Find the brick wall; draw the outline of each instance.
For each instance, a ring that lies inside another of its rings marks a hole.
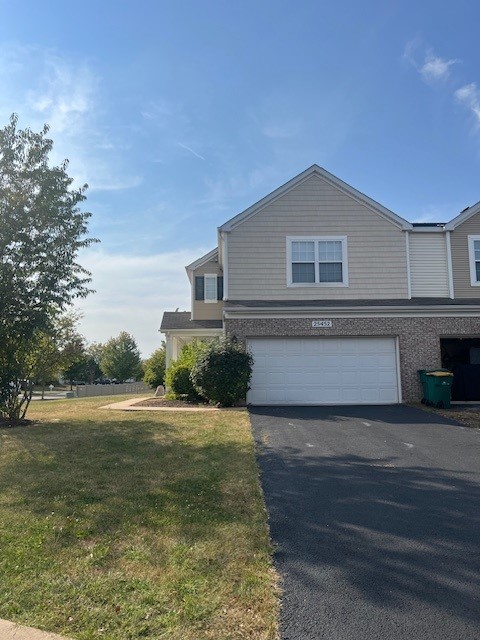
[[[399,341],[402,401],[418,401],[421,397],[421,390],[417,370],[441,366],[440,337],[480,336],[480,317],[469,318],[455,317],[431,317],[425,318],[399,317],[393,318],[332,318],[333,327],[324,329],[312,329],[312,318],[279,319],[225,319],[225,332],[243,342],[249,337],[276,336],[280,337],[291,336],[381,336],[398,337]]]

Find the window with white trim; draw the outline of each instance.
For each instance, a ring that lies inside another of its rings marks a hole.
[[[288,271],[288,286],[306,285],[335,286],[348,286],[347,247],[347,238],[342,236],[331,236],[327,237],[293,237],[287,238]]]
[[[471,286],[480,286],[480,236],[476,235],[474,236],[468,236],[468,244],[469,256],[470,270]]]
[[[216,303],[218,298],[217,285],[217,274],[205,274],[204,279],[204,301],[207,303]]]

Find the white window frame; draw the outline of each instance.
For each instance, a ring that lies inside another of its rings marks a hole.
[[[348,271],[347,236],[289,236],[286,238],[287,246],[286,250],[287,258],[287,287],[349,287]],[[318,241],[340,241],[342,244],[342,282],[319,282],[319,266]],[[293,282],[292,271],[292,242],[314,242],[314,250],[315,282],[311,283],[299,283]]]
[[[204,302],[207,303],[217,303],[218,301],[218,289],[217,274],[204,274]],[[214,280],[215,284],[215,299],[211,299],[207,298],[207,279],[211,279]]]
[[[475,255],[474,241],[480,241],[480,235],[468,235],[468,246],[469,260],[470,274],[471,286],[480,286],[480,281],[477,280],[475,262],[476,264]]]

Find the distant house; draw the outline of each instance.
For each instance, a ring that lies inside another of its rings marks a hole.
[[[480,361],[480,203],[464,211],[448,223],[412,224],[316,165],[314,165],[218,228],[218,247],[186,267],[192,290],[191,312],[165,312],[161,326],[167,342],[167,360],[175,359],[182,345],[195,338],[205,338],[225,333],[245,343],[254,356],[254,368],[248,400],[251,404],[387,404],[420,399],[417,370],[444,365],[471,367]]]

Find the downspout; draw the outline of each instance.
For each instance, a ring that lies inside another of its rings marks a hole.
[[[410,256],[409,239],[409,231],[405,231],[406,247],[406,255],[407,277],[407,293],[408,299],[412,299],[411,278]]]
[[[448,272],[449,294],[451,299],[454,299],[454,294],[453,271],[452,265],[451,244],[451,232],[447,230],[446,235],[446,239],[447,261]]]

